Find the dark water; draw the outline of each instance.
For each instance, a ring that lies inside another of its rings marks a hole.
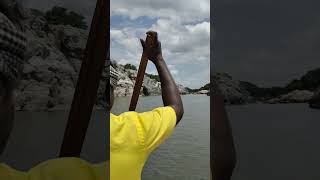
[[[68,116],[68,112],[64,111],[58,111],[56,112],[17,112],[13,131],[12,132],[6,149],[0,158],[0,161],[5,162],[11,166],[21,170],[27,170],[43,161],[57,157],[59,153]],[[106,112],[100,111],[95,111],[92,116],[85,141],[82,151],[82,158],[92,162],[97,162],[106,161],[108,149],[106,143],[108,138],[109,138],[107,129],[108,123]]]
[[[210,138],[209,136],[210,132],[209,125],[209,97],[200,95],[194,96],[183,96],[183,100],[185,112],[184,117],[181,121],[171,137],[152,154],[144,169],[142,179],[149,180],[205,180],[209,179],[209,142]],[[162,105],[162,99],[159,97],[147,97],[141,98],[140,104],[138,106],[137,111],[145,111]],[[115,113],[119,113],[127,110],[130,99],[128,98],[118,98],[116,102],[113,111]]]
[[[183,119],[171,137],[153,153],[147,163],[143,172],[143,180],[197,180],[208,179],[209,171],[209,96],[183,96],[183,100],[185,108],[185,114]],[[68,112],[60,111],[62,112],[18,112],[16,118],[14,129],[12,133],[7,147],[0,160],[20,170],[25,170],[45,160],[57,157],[61,144],[68,114]],[[107,141],[107,130],[108,120],[105,112],[101,111],[94,111],[83,150],[82,157],[91,162],[98,162],[106,160],[108,150],[105,142]],[[161,97],[144,97],[139,100],[138,111],[146,111],[158,106],[162,105]],[[116,98],[115,106],[113,110],[114,113],[119,113],[127,110],[130,98]]]
[[[319,166],[320,168],[320,111],[308,108],[306,104],[295,104],[267,105],[260,104],[256,105],[234,106],[227,107],[231,119],[235,138],[238,156],[238,163],[233,180],[313,180],[320,179]]]
[[[308,108],[306,104],[291,104],[275,105],[253,104],[255,105],[233,106],[227,107],[234,134],[238,156],[238,161],[233,180],[313,180],[320,179],[319,167],[320,161],[320,143],[318,139],[320,135],[320,111]],[[208,179],[209,165],[209,98],[205,96],[183,96],[185,108],[185,116],[168,141],[152,154],[143,172],[143,180],[193,180]],[[32,113],[28,112],[18,112],[15,124],[8,146],[0,159],[8,164],[21,170],[27,169],[45,160],[57,157],[61,143],[66,122],[67,112]],[[108,151],[105,143],[107,139],[107,128],[108,123],[106,113],[102,111],[95,111],[93,115],[84,147],[82,157],[91,162],[98,162],[106,160]],[[146,97],[141,99],[138,111],[149,110],[161,104],[161,97]],[[129,103],[129,98],[118,98],[113,112],[117,113],[126,110]]]

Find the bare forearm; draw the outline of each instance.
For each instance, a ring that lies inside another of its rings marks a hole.
[[[159,56],[157,60],[156,62],[155,60],[155,65],[157,69],[160,79],[161,82],[162,96],[164,106],[171,106],[175,109],[177,116],[177,123],[180,121],[183,115],[183,106],[181,98],[179,91],[171,74],[162,56]]]
[[[221,180],[230,180],[236,161],[236,156],[234,144],[232,134],[231,127],[227,115],[224,105],[224,100],[223,96],[219,95],[214,95],[212,103],[211,107],[212,117],[211,126],[212,124],[213,146],[212,159],[213,161],[211,165],[213,168],[213,173],[214,179]]]

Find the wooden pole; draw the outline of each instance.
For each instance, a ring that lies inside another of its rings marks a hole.
[[[77,84],[74,95],[67,125],[60,153],[60,157],[79,157],[81,152],[86,133],[91,116],[92,110],[95,103],[102,72],[105,64],[105,60],[108,59],[109,53],[108,53],[110,42],[109,25],[109,16],[110,12],[109,7],[109,1],[105,0],[97,0],[97,2],[85,51],[81,67]]]
[[[129,111],[135,111],[139,97],[141,88],[142,86],[145,73],[148,61],[148,57],[145,51],[142,54],[140,63],[136,79],[134,88],[133,93],[130,104],[129,109]],[[149,46],[153,44],[155,39],[156,38],[149,34],[148,34],[146,38],[146,46]]]

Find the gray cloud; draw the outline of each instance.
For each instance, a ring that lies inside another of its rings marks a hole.
[[[267,1],[247,0],[232,0],[224,1],[215,1],[215,27],[216,35],[214,45],[216,59],[212,64],[215,71],[221,71],[228,72],[237,79],[246,80],[262,85],[283,85],[293,78],[298,78],[307,71],[320,66],[320,50],[320,12],[318,9],[320,2],[312,0],[301,1],[293,0],[271,0]]]
[[[134,27],[132,23],[124,22],[111,22],[111,24],[116,24],[121,23],[123,27],[111,27],[111,58],[115,59],[122,64],[129,63],[138,65],[141,54],[141,46],[138,37],[144,37],[147,30],[155,30],[159,33],[159,38],[162,44],[163,54],[176,81],[179,83],[192,88],[198,88],[209,82],[210,39],[209,4],[210,0],[191,1],[180,0],[174,1],[167,0],[161,1],[139,0],[126,1],[128,0],[111,0],[111,16],[117,16],[128,17],[132,20],[141,18],[142,22],[152,18],[155,19],[150,23],[142,24],[140,28]],[[147,72],[156,74],[156,68],[152,65],[147,67]]]

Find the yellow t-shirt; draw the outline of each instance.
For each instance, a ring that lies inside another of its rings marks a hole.
[[[102,163],[93,165],[81,159],[77,158],[59,158],[57,159],[49,160],[38,165],[31,169],[27,172],[23,172],[15,170],[12,168],[4,164],[0,164],[0,180],[107,180],[109,177],[109,170],[108,172],[109,163],[107,162]]]
[[[140,180],[142,169],[150,153],[166,139],[170,135],[176,124],[176,114],[172,107],[162,107],[149,112],[141,113],[129,112],[116,116],[111,114],[110,123],[110,133],[111,137],[110,144],[111,153],[110,162],[110,180]],[[71,158],[59,158],[46,161],[34,167],[26,172],[18,171],[4,164],[0,164],[0,180],[109,180],[109,162],[105,162],[98,164],[91,164],[81,159],[69,157]]]
[[[176,123],[176,113],[172,107],[161,107],[153,110],[153,111],[141,113],[133,112],[127,112],[117,116],[110,114],[110,136],[111,134],[110,143],[110,180],[141,180],[141,175],[143,167],[150,153],[162,143],[172,132]]]

